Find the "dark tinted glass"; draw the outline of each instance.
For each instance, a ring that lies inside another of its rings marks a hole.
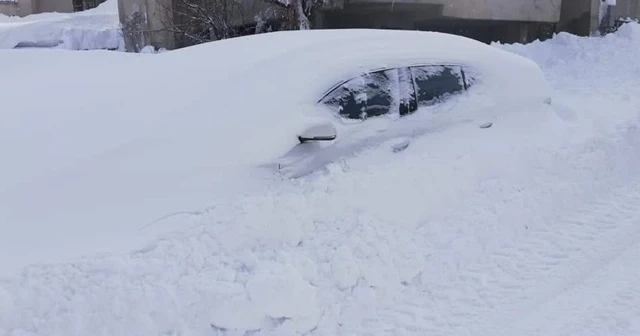
[[[454,94],[464,90],[464,81],[459,67],[455,66],[426,66],[422,67],[413,67],[412,71],[417,91],[418,105],[432,105],[440,102],[446,99],[448,95]]]
[[[346,118],[353,119],[362,119],[391,113],[393,109],[393,101],[390,83],[391,83],[396,70],[391,70],[372,73],[358,77],[347,82],[334,90],[321,101],[330,106],[335,107],[340,115]]]

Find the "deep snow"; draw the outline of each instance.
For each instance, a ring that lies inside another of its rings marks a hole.
[[[124,41],[120,27],[118,12],[117,0],[108,0],[95,8],[77,13],[42,13],[29,15],[25,17],[17,17],[0,14],[0,49],[25,48],[56,48],[77,50],[98,49],[111,49],[124,50]]]
[[[618,33],[600,38],[583,38],[562,34],[552,40],[524,45],[495,45],[526,56],[538,63],[555,89],[553,110],[518,109],[496,121],[490,131],[463,125],[414,139],[405,151],[394,153],[387,144],[331,166],[329,171],[295,181],[273,181],[240,195],[212,191],[209,205],[191,205],[201,211],[190,218],[181,217],[176,232],[168,233],[128,254],[89,256],[83,261],[31,266],[0,279],[0,335],[245,335],[372,335],[631,335],[640,334],[640,228],[640,159],[636,156],[640,147],[640,96],[637,89],[640,82],[640,25],[626,24]],[[45,197],[34,200],[34,215],[47,203]],[[39,244],[27,235],[12,244]],[[137,55],[142,63],[156,55]],[[108,126],[101,136],[108,145]],[[84,56],[56,55],[63,58]]]

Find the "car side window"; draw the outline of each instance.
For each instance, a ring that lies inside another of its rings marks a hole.
[[[394,104],[391,90],[396,74],[395,70],[385,70],[366,74],[350,80],[336,88],[323,98],[321,102],[336,109],[340,116],[350,119],[363,119],[388,114],[394,112]]]
[[[459,66],[434,66],[428,66],[412,67],[411,69],[417,93],[418,106],[428,106],[437,104],[444,101],[451,95],[456,94],[466,89],[467,84],[464,79],[463,72]]]

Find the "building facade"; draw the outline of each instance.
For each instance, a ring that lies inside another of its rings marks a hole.
[[[313,9],[311,24],[316,29],[369,28],[424,30],[439,31],[463,35],[484,41],[498,40],[510,42],[526,42],[539,35],[542,28],[552,33],[560,17],[562,0],[324,0],[324,6]],[[170,49],[176,46],[175,40],[170,33],[162,30],[163,22],[170,20],[164,8],[171,8],[172,0],[128,0],[119,2],[120,17],[131,50],[139,50],[141,45],[149,44]],[[245,18],[253,20],[264,6],[258,6],[269,2],[265,0],[236,0],[242,6]]]
[[[613,29],[622,22],[628,19],[636,19],[640,18],[640,0],[563,0],[561,11],[561,20],[557,29],[578,35],[585,36],[602,34]]]
[[[560,17],[562,0],[429,0],[425,1],[405,0],[338,0],[332,6],[321,11],[315,21],[315,26],[325,28],[379,28],[438,31],[466,36],[485,42],[498,40],[504,42],[527,42],[540,36],[544,31],[548,31],[547,35],[552,34]]]
[[[365,28],[422,30],[437,31],[467,36],[484,42],[499,41],[507,43],[524,42],[545,38],[560,30],[583,36],[605,33],[614,29],[624,18],[640,19],[640,0],[323,0],[324,5],[313,9],[311,17],[312,27],[318,29]],[[147,45],[171,49],[182,46],[176,40],[175,34],[166,30],[167,23],[176,22],[175,18],[165,9],[173,7],[178,0],[118,0],[119,13],[129,51],[136,51]],[[70,12],[86,10],[97,6],[106,0],[0,0],[0,14],[24,16],[31,14],[46,12]],[[256,26],[256,18],[273,0],[226,0],[241,6],[242,18],[231,20],[242,26]]]
[[[26,15],[48,12],[70,13],[76,11],[80,11],[96,7],[96,6],[105,1],[106,0],[0,0],[0,14],[12,16],[28,16]]]

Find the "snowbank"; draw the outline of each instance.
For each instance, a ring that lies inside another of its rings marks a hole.
[[[330,167],[329,171],[297,181],[281,181],[243,195],[211,197],[212,207],[181,219],[184,228],[124,255],[90,256],[81,261],[29,267],[0,281],[0,334],[15,335],[309,335],[576,335],[587,336],[640,334],[640,231],[637,224],[640,217],[640,98],[637,94],[640,78],[638,26],[632,25],[604,38],[580,38],[563,34],[549,41],[524,45],[495,45],[530,57],[540,65],[555,88],[554,106],[542,111],[523,108],[497,121],[489,132],[464,125],[413,140],[406,150],[396,153],[384,145]]]
[[[568,88],[575,82],[576,76],[591,80],[598,78],[606,84],[613,84],[611,81],[619,81],[619,75],[626,79],[633,75],[638,63],[634,61],[640,39],[640,24],[633,22],[622,25],[616,33],[606,35],[600,38],[581,37],[566,33],[559,33],[552,39],[542,42],[536,41],[526,45],[518,44],[509,45],[493,44],[495,46],[527,57],[533,60],[546,70],[548,79],[555,83],[559,89]],[[572,63],[576,63],[589,65],[581,71],[576,71]],[[609,60],[605,55],[611,55]],[[563,81],[571,82],[565,85]],[[608,85],[602,87],[609,89]]]
[[[86,11],[74,13],[45,13],[30,15],[22,18],[18,17],[10,17],[0,14],[0,49],[7,49],[27,47],[59,48],[76,50],[97,49],[116,49],[123,50],[124,42],[120,28],[117,5],[117,0],[108,0],[97,7]]]

